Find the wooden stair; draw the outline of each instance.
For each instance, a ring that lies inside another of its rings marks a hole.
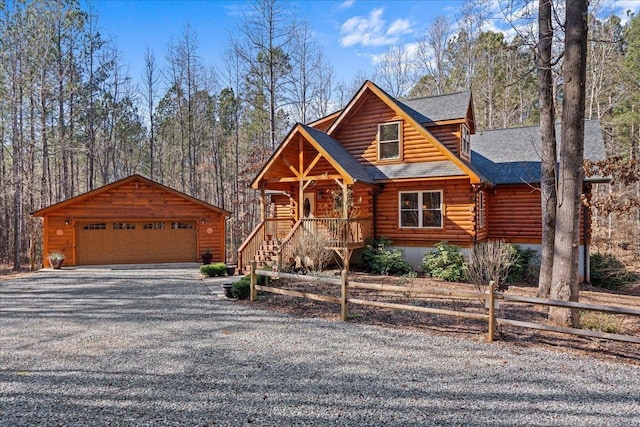
[[[254,255],[253,259],[256,261],[256,269],[271,269],[272,265],[278,263],[278,250],[279,242],[276,240],[264,240],[261,244],[259,248]],[[250,273],[250,267],[246,266],[244,271],[245,275]]]

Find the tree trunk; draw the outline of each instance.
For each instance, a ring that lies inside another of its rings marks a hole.
[[[552,9],[551,0],[540,0],[538,21],[539,29],[538,58],[538,82],[540,111],[541,161],[541,196],[542,220],[541,262],[538,289],[538,296],[544,298],[549,296],[552,280],[556,214],[557,195],[556,188],[556,160],[557,156],[555,132],[555,115],[551,61],[553,32]]]
[[[588,0],[567,0],[566,7],[565,61],[563,67],[564,92],[562,118],[562,142],[560,152],[560,163],[554,261],[552,285],[550,295],[552,299],[578,301],[579,291],[578,277],[579,249],[579,228],[581,193],[583,177],[584,127],[586,64],[587,14]],[[575,309],[552,307],[549,311],[549,319],[552,324],[564,326],[579,326],[579,312]]]

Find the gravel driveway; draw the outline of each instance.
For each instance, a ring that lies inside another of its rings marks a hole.
[[[438,425],[463,426],[640,426],[640,368],[560,353],[402,331],[358,324],[294,318],[239,305],[224,299],[218,291],[220,281],[200,279],[196,267],[155,270],[128,270],[86,269],[39,272],[0,283],[0,426],[66,425],[309,426],[415,426]]]

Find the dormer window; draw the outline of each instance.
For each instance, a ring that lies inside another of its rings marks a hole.
[[[400,159],[401,131],[401,122],[394,122],[392,123],[378,124],[378,156],[379,160],[387,160]]]
[[[468,127],[464,124],[462,124],[461,127],[461,153],[467,156],[468,158],[470,155],[470,132]]]

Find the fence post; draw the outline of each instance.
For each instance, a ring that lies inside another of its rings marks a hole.
[[[250,271],[250,301],[252,302],[256,300],[257,298],[257,293],[256,286],[257,282],[256,269],[257,262],[254,260],[252,260],[250,266],[251,264]]]
[[[347,307],[348,289],[347,272],[346,268],[341,271],[341,311],[340,318],[342,321],[346,321],[348,316],[347,315]]]
[[[491,343],[494,339],[495,325],[495,282],[490,280],[489,285],[489,294],[488,299],[489,311],[488,328],[488,332],[487,341]]]

